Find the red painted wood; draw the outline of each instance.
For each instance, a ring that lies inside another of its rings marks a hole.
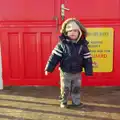
[[[53,48],[57,44],[59,32],[56,32],[57,23],[54,16],[58,17],[58,22],[61,26],[62,20],[61,21],[60,10],[62,2],[65,6],[71,10],[69,11],[65,11],[65,18],[74,17],[78,18],[86,27],[110,27],[114,28],[114,55],[113,72],[109,73],[94,73],[94,77],[85,77],[83,73],[83,83],[82,81],[83,86],[103,86],[120,85],[120,77],[119,73],[120,63],[120,59],[119,55],[120,51],[119,47],[120,43],[120,33],[119,35],[120,27],[120,4],[119,0],[89,0],[91,1],[85,0],[44,0],[0,0],[0,39],[2,51],[3,81],[5,86],[6,85],[58,85],[59,81],[59,75],[58,68],[51,74],[47,76],[44,75],[44,68],[50,54]]]

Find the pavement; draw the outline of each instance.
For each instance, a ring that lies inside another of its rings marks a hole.
[[[64,108],[60,108],[59,101],[58,97],[60,92],[59,87],[51,86],[50,87],[46,86],[18,86],[11,86],[9,87],[5,87],[3,91],[2,89],[0,92],[0,120],[120,120],[120,87],[82,87],[81,90],[81,100],[84,105],[82,108],[76,107]],[[69,100],[69,104],[71,104],[71,100]]]

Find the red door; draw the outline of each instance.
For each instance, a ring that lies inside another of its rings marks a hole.
[[[55,70],[54,73],[47,76],[44,75],[44,68],[48,58],[53,48],[58,40],[58,31],[57,31],[59,23],[61,23],[61,17],[63,20],[70,17],[75,17],[79,19],[85,26],[90,28],[101,27],[112,27],[114,30],[114,46],[113,53],[114,51],[113,58],[113,68],[112,72],[96,72],[93,77],[88,79],[83,75],[83,85],[91,86],[98,85],[120,85],[120,81],[119,70],[120,66],[119,61],[120,61],[119,52],[120,54],[119,46],[120,42],[119,41],[120,37],[119,33],[120,29],[120,12],[119,14],[120,9],[119,7],[120,3],[116,0],[98,0],[100,1],[92,0],[88,1],[88,0],[41,0],[3,0],[5,1],[0,0],[0,36],[2,52],[3,79],[4,85],[57,85],[59,81],[59,76],[58,69]]]
[[[3,79],[4,85],[57,85],[59,80],[59,76],[58,72],[55,71],[54,74],[47,76],[44,75],[44,71],[45,65],[52,50],[58,40],[57,35],[58,20],[60,20],[60,4],[61,6],[60,0],[27,0],[3,0],[5,1],[0,1],[0,17],[1,21],[0,30],[1,31],[0,36],[2,47],[2,53],[3,75]]]
[[[105,85],[103,86],[110,85],[120,85],[120,74],[119,76],[120,60],[119,54],[120,50],[119,48],[120,42],[120,33],[119,35],[120,27],[120,2],[117,1],[119,0],[73,0],[63,0],[64,7],[68,9],[65,10],[65,19],[71,17],[75,17],[79,19],[87,28],[113,28],[114,32],[113,47],[113,59],[112,68],[113,66],[112,72],[95,72],[93,77],[88,79],[89,78],[83,77],[83,85],[92,86],[96,85],[98,86]],[[105,63],[101,65],[104,67],[107,64]]]

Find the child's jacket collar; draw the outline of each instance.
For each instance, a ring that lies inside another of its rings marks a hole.
[[[69,43],[71,43],[71,41],[69,37],[64,35],[65,34],[61,34],[59,37],[60,41],[64,42],[62,41]],[[76,44],[79,44],[88,45],[89,43],[85,38],[81,38]]]

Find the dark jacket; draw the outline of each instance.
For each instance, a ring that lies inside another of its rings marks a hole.
[[[84,67],[85,73],[87,76],[91,76],[93,73],[92,64],[92,60],[91,55],[89,51],[88,46],[87,47],[88,43],[87,40],[84,38],[80,38],[82,39],[77,42],[78,43],[72,42],[73,41],[68,38],[68,37],[63,34],[59,37],[60,39],[60,40],[53,50],[51,56],[50,56],[45,68],[45,71],[52,72],[53,72],[53,71],[58,64],[59,63],[60,63],[60,67],[63,72],[72,73],[78,73],[82,71],[82,67],[83,69]]]

